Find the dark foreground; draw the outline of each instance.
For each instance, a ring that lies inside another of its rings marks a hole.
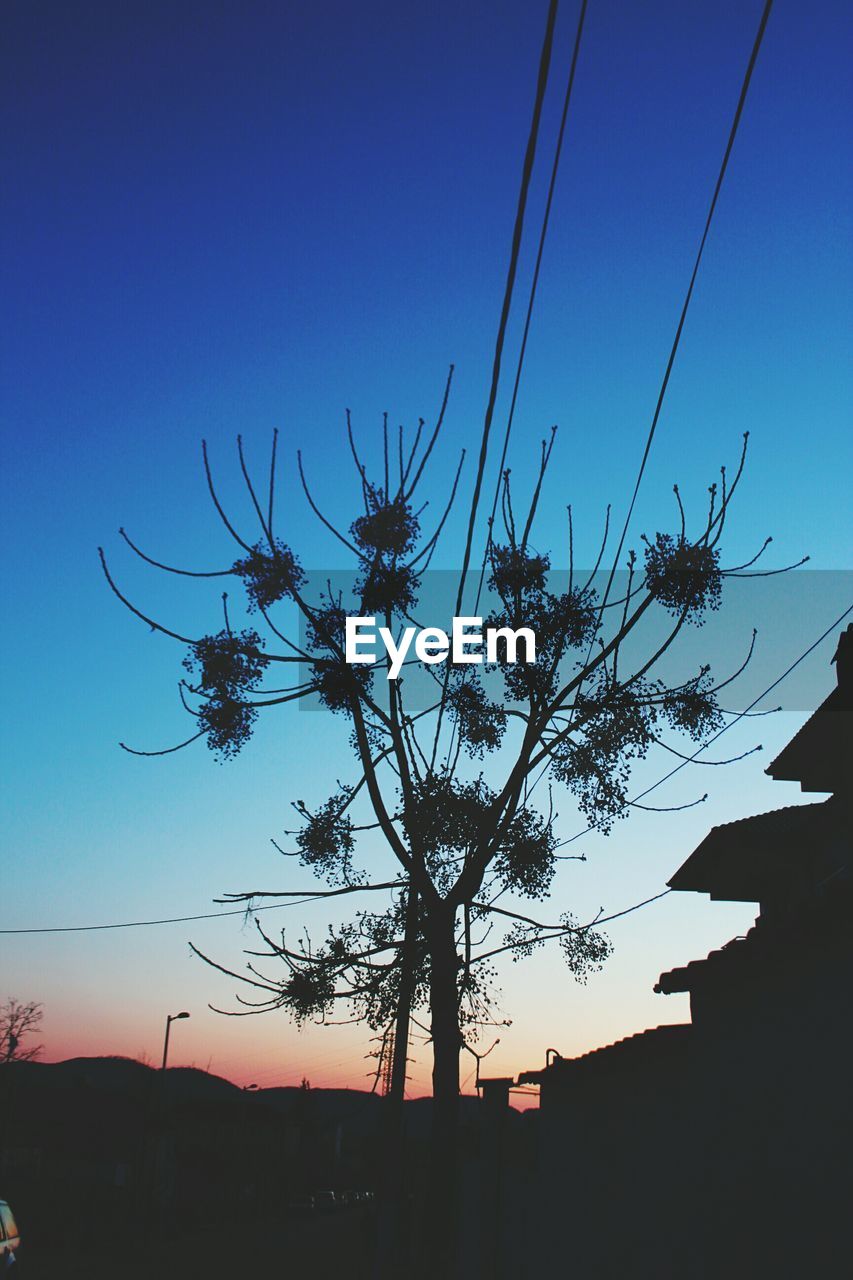
[[[229,1220],[227,1213],[218,1227],[160,1236],[141,1234],[137,1247],[93,1243],[72,1250],[41,1249],[33,1241],[20,1258],[20,1280],[134,1280],[188,1280],[202,1276],[209,1280],[294,1275],[319,1280],[346,1275],[349,1280],[361,1280],[369,1274],[368,1259],[372,1250],[370,1220],[363,1211],[357,1210],[303,1220],[253,1224],[243,1231],[237,1216]]]

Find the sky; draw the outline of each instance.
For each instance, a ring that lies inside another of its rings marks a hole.
[[[96,548],[103,544],[121,586],[156,617],[189,634],[218,625],[217,585],[167,578],[135,560],[116,533],[121,525],[153,556],[191,567],[221,568],[234,554],[206,494],[199,444],[205,436],[227,506],[249,527],[234,441],[242,432],[251,464],[262,469],[279,428],[279,528],[311,568],[345,568],[338,548],[308,510],[295,475],[298,448],[321,506],[348,524],[359,500],[343,428],[348,407],[366,457],[378,459],[382,412],[408,428],[435,417],[449,364],[456,366],[446,428],[426,483],[439,509],[462,448],[478,448],[547,5],[521,2],[405,4],[7,2],[2,15],[2,397],[3,681],[0,929],[66,926],[206,914],[224,890],[313,887],[308,872],[283,863],[268,841],[288,825],[291,799],[321,800],[348,761],[345,736],[331,716],[282,707],[235,762],[219,766],[203,745],[153,761],[127,756],[117,742],[158,749],[187,735],[176,691],[183,651],[124,612],[101,577]],[[851,12],[841,0],[777,1],[764,40],[628,539],[673,525],[673,482],[697,522],[721,463],[733,468],[746,430],[751,454],[725,545],[729,564],[745,560],[772,534],[768,565],[812,559],[785,580],[760,580],[708,634],[726,666],[759,628],[754,691],[786,668],[850,604],[850,175],[843,120],[851,118]],[[573,503],[576,563],[593,562],[608,501],[623,519],[762,6],[755,2],[590,1],[510,451],[514,482],[523,490],[550,425],[560,426],[535,537],[566,563],[565,504]],[[150,928],[0,937],[0,994],[43,1001],[45,1058],[116,1052],[158,1060],[166,1013],[192,1013],[173,1028],[171,1062],[203,1066],[241,1082],[364,1086],[371,1047],[364,1027],[294,1027],[283,1014],[232,1020],[210,1012],[207,1002],[233,1008],[233,984],[190,956],[188,940],[232,966],[253,934],[237,917]],[[543,1062],[546,1045],[573,1054],[689,1013],[685,997],[652,994],[658,972],[704,954],[749,927],[757,908],[674,894],[612,925],[613,956],[602,973],[579,987],[553,952],[501,968],[501,1040],[488,1061],[493,1074],[512,1074]],[[782,712],[732,729],[724,755],[764,746],[737,765],[684,772],[654,798],[671,807],[708,792],[707,802],[679,813],[634,812],[611,835],[576,842],[588,860],[562,864],[548,910],[612,913],[657,893],[712,825],[808,798],[762,771],[834,682],[830,636],[770,702]],[[495,421],[503,429],[578,9],[562,3]],[[274,913],[321,933],[329,913],[312,905]],[[429,1050],[415,1042],[411,1091],[428,1089]],[[437,565],[456,566],[462,522],[454,515]],[[559,807],[565,837],[585,827],[566,796]],[[639,788],[671,767],[659,756],[638,773]]]

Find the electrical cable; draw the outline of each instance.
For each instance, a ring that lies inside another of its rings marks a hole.
[[[649,795],[689,764],[694,762],[698,756],[736,724],[749,715],[753,708],[790,675],[802,661],[812,653],[853,611],[852,604],[775,680],[746,707],[697,749],[693,754],[682,761],[655,782],[632,798],[631,803],[635,803]],[[590,827],[561,842],[558,847],[563,847],[593,832],[595,828]]]
[[[0,929],[0,935],[15,935],[57,933],[74,933],[154,926],[244,915],[254,916],[262,911],[274,910],[323,900],[325,895],[310,895],[284,903],[272,904],[255,908],[248,908],[180,917],[90,925],[9,929]],[[690,757],[682,761],[657,781],[636,796],[634,801],[644,798],[684,768],[725,733],[749,714],[758,703],[776,688],[844,621],[853,610],[852,604],[765,689],[742,711],[718,731]],[[562,847],[590,833],[593,829],[588,828],[560,843]]]
[[[501,479],[506,459],[524,361],[548,227],[570,104],[588,0],[582,0],[554,157],[525,321],[501,456],[491,514],[488,526],[487,540],[473,613],[477,613],[488,559],[489,545],[500,493]]]
[[[767,23],[774,0],[766,0],[741,89],[728,139],[685,298],[661,385],[632,496],[601,606],[602,611],[607,603],[650,452],[669,382],[707,239],[732,150]]]

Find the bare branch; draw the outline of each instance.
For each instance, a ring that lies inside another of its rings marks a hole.
[[[235,541],[246,551],[251,554],[253,548],[239,536],[228,519],[218,499],[213,482],[208,456],[206,440],[202,440],[203,461],[209,492],[215,507],[224,525]]]
[[[148,564],[170,573],[182,576],[200,578],[209,578],[234,575],[233,567],[218,571],[190,571],[167,565],[148,556],[135,545],[122,526],[118,532],[123,539],[136,555]]]
[[[529,921],[533,926],[548,935],[541,938],[544,943],[571,933],[582,933],[632,913],[670,894],[673,890],[667,889],[630,907],[607,916],[598,916],[587,924],[570,926],[539,924],[534,921]],[[528,944],[523,940],[510,943],[472,958],[473,965]]]
[[[405,496],[406,500],[410,500],[413,495],[442,428],[454,372],[454,365],[450,364],[449,369],[439,413],[435,426],[413,480]]]
[[[197,641],[173,631],[158,623],[135,607],[120,591],[110,574],[103,549],[99,546],[98,551],[103,572],[111,589],[116,596],[127,609],[150,627],[152,631],[156,631],[189,645],[195,645]]]
[[[242,901],[250,902],[257,898],[300,898],[304,901],[311,901],[348,895],[353,893],[382,891],[405,887],[406,881],[399,879],[380,883],[358,884],[327,890],[317,890],[309,889],[297,891],[257,891],[233,893],[226,893],[223,897],[214,899],[216,903],[231,904]]]
[[[307,484],[302,461],[301,449],[297,453],[297,461],[301,484],[312,511],[326,528],[362,562],[366,559],[360,551],[345,537],[341,534],[321,512],[314,501]]]
[[[174,753],[186,747],[197,740],[205,734],[207,730],[203,729],[186,740],[174,746],[165,749],[149,751],[134,749],[123,742],[119,742],[120,748],[129,754],[145,757],[152,757],[163,756]]]
[[[251,499],[259,520],[261,528],[269,543],[271,550],[275,555],[275,546],[270,529],[266,521],[255,492],[245,460],[242,438],[242,434],[237,434],[237,440],[238,454],[242,473]]]
[[[274,505],[275,483],[276,460],[278,436],[278,428],[274,428],[273,435],[270,466],[267,528],[271,543],[273,542],[273,511]]]

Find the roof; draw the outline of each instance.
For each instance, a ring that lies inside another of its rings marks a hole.
[[[740,982],[744,977],[762,970],[776,973],[783,964],[804,953],[803,942],[810,942],[804,951],[814,955],[814,942],[831,946],[838,941],[849,947],[853,898],[849,892],[830,898],[817,898],[787,922],[760,922],[751,928],[744,937],[734,939],[705,957],[661,974],[653,989],[657,993],[668,994],[693,991],[696,987],[711,982],[717,983]]]
[[[853,623],[840,634],[837,650],[832,660],[836,665],[838,685],[766,769],[766,773],[775,780],[799,781],[803,791],[839,792],[853,780],[853,733]]]
[[[837,792],[850,782],[853,771],[853,753],[851,749],[853,722],[850,694],[838,687],[832,692],[767,768],[766,773],[775,780],[800,782],[803,791]]]
[[[744,959],[744,948],[754,943],[755,926],[745,937],[732,940],[721,948],[713,951],[705,958],[692,961],[685,965],[661,974],[653,989],[656,993],[665,994],[692,991],[694,984],[714,976],[722,976],[728,973],[734,974]]]
[[[655,1061],[685,1046],[692,1029],[691,1024],[664,1024],[622,1039],[609,1045],[586,1053],[577,1057],[568,1059],[558,1056],[545,1068],[521,1073],[518,1078],[519,1084],[568,1079],[594,1072],[626,1069],[631,1071],[642,1061]]]
[[[774,890],[795,879],[801,881],[811,868],[821,864],[827,845],[846,829],[839,805],[831,798],[820,803],[786,807],[714,827],[667,883],[673,890],[705,892],[717,900],[760,902],[772,894]]]

